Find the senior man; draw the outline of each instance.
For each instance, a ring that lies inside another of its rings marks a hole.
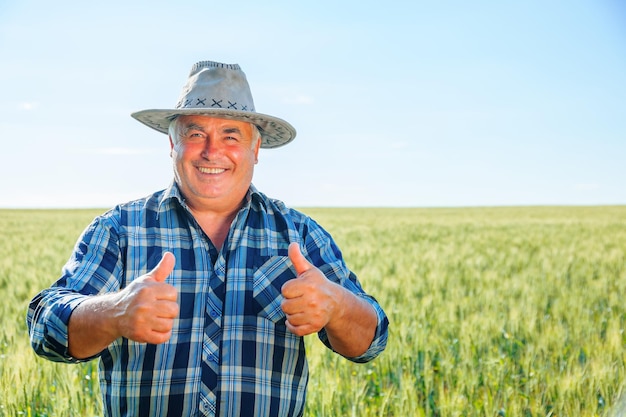
[[[303,336],[316,333],[327,347],[354,362],[370,362],[386,347],[388,320],[378,302],[364,291],[355,274],[348,269],[332,237],[310,217],[264,195],[251,184],[260,147],[273,148],[289,143],[295,136],[295,129],[284,120],[256,112],[247,79],[238,65],[204,61],[194,65],[175,109],[147,110],[131,114],[135,119],[169,136],[175,178],[167,188],[141,199],[121,204],[98,217],[84,230],[58,281],[41,292],[32,299],[27,316],[32,346],[37,354],[53,361],[80,362],[99,358],[104,411],[107,416],[298,416],[303,414],[308,374]]]

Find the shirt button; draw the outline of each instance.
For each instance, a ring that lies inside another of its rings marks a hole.
[[[210,315],[212,318],[216,318],[219,317],[219,313],[217,311],[213,310],[210,311]]]

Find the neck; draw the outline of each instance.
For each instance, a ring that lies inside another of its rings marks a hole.
[[[184,199],[187,206],[193,216],[205,233],[217,248],[221,248],[227,236],[232,222],[245,202],[247,193],[244,193],[238,201],[234,198],[228,199],[205,199],[196,197],[192,194],[190,199],[186,197],[182,187],[179,186],[181,194]]]
[[[231,225],[238,212],[239,208],[232,210],[229,212],[203,211],[198,211],[191,207],[190,206],[191,213],[205,233],[218,250],[220,250],[228,234]]]

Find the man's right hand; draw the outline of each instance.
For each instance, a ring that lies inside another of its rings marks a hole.
[[[118,331],[119,335],[134,341],[156,344],[163,343],[169,340],[174,322],[179,313],[176,289],[165,281],[174,268],[175,258],[173,254],[166,252],[157,266],[147,274],[136,279],[127,287],[118,293],[118,297],[115,307],[115,315],[118,319]]]
[[[140,343],[160,344],[170,339],[174,322],[179,313],[179,307],[177,303],[177,293],[174,287],[165,282],[175,265],[175,258],[172,253],[166,252],[157,266],[150,272],[136,279],[121,291],[92,297],[80,304],[72,313],[68,327],[68,349],[71,356],[79,359],[91,357],[99,353],[121,336]]]

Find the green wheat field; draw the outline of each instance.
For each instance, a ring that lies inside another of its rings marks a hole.
[[[625,416],[621,399],[626,377],[626,206],[600,207],[532,207],[387,209],[303,209],[332,233],[350,266],[359,276],[365,289],[376,297],[388,313],[391,325],[387,350],[371,364],[353,364],[327,351],[315,336],[306,337],[311,371],[306,416]],[[101,210],[0,210],[0,416],[93,416],[101,414],[97,362],[80,365],[54,364],[36,357],[30,348],[24,319],[29,298],[56,279],[80,232]]]

